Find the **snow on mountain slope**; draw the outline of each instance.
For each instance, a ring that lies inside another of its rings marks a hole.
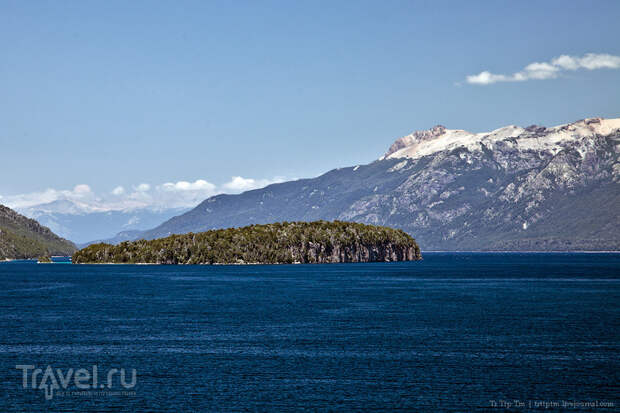
[[[558,153],[568,143],[599,135],[608,135],[620,128],[620,118],[613,119],[592,118],[550,128],[540,127],[535,125],[524,128],[512,125],[497,129],[491,132],[473,133],[462,130],[451,130],[439,125],[427,131],[418,131],[396,140],[384,156],[379,159],[402,158],[417,159],[437,152],[464,147],[471,151],[487,149],[493,149],[495,144],[502,142],[519,150],[545,151],[554,154]]]

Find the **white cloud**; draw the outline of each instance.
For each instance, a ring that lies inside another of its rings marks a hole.
[[[162,208],[167,207],[183,207],[194,206],[203,200],[215,194],[219,193],[217,186],[205,180],[199,179],[193,182],[183,181],[179,181],[175,183],[169,182],[156,186],[152,192],[153,195]]]
[[[580,57],[576,56],[562,55],[553,59],[549,62],[535,62],[527,65],[523,70],[509,75],[503,74],[495,74],[488,71],[484,71],[475,75],[470,75],[466,77],[466,81],[471,84],[486,85],[501,82],[518,82],[530,80],[540,80],[557,78],[564,71],[575,71],[581,69],[591,70],[602,69],[620,69],[620,56],[616,56],[608,54],[598,54],[590,53]]]
[[[40,209],[42,204],[49,204],[56,201],[69,201],[69,204],[56,204],[43,208],[50,211],[63,211],[67,213],[102,212],[118,210],[130,210],[142,208],[158,209],[183,208],[193,207],[208,197],[221,193],[237,193],[252,189],[260,188],[275,182],[282,182],[284,178],[276,178],[271,180],[246,178],[235,176],[229,181],[219,186],[202,179],[191,181],[168,182],[158,185],[152,186],[146,183],[135,185],[132,190],[127,190],[122,186],[115,187],[112,191],[98,195],[86,184],[77,185],[70,190],[47,189],[43,191],[21,194],[0,196],[1,203],[22,212],[30,208]]]
[[[563,55],[561,56],[556,58],[552,60],[552,63],[556,66],[560,67],[567,70],[575,70],[579,69],[580,65],[578,62],[578,59],[575,58],[567,55]]]
[[[467,83],[476,84],[489,84],[499,82],[508,81],[508,78],[504,75],[493,74],[492,72],[484,71],[476,75],[470,75],[466,78]]]
[[[117,186],[117,187],[113,189],[112,194],[118,196],[119,196],[125,193],[125,190],[123,186]]]
[[[78,184],[80,185],[76,185],[73,190],[74,194],[79,195],[77,196],[82,196],[91,192],[91,189],[89,185],[83,184]]]
[[[160,187],[164,190],[169,191],[214,191],[216,187],[215,185],[204,180],[199,179],[194,182],[180,181],[173,183],[165,183]]]
[[[590,53],[580,58],[566,55],[563,55],[557,58],[553,59],[552,64],[567,70],[576,70],[581,68],[591,70],[601,69],[605,68],[610,69],[620,69],[620,56],[616,56],[608,54],[596,54]]]
[[[276,183],[282,182],[285,180],[281,177],[277,177],[272,180],[264,179],[260,179],[258,180],[250,178],[244,178],[240,176],[233,176],[230,181],[222,185],[226,192],[232,192],[236,193],[254,189],[262,188],[271,184]]]

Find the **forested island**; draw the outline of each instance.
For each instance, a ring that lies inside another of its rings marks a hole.
[[[408,261],[421,259],[420,248],[414,239],[404,231],[386,227],[339,221],[317,221],[315,222],[288,222],[214,230],[198,233],[191,233],[150,240],[140,240],[113,245],[104,243],[94,244],[76,252],[73,256],[73,263],[180,264],[263,264],[373,262]]]

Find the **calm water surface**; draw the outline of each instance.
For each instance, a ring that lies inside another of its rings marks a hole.
[[[290,410],[381,411],[390,410],[462,412],[489,409],[518,399],[527,405],[511,407],[515,411],[539,411],[567,410],[549,405],[547,410],[535,403],[614,403],[614,408],[577,408],[572,410],[617,411],[620,401],[620,254],[461,254],[427,253],[421,263],[263,266],[149,266],[0,264],[0,372],[2,380],[0,411],[100,411],[104,410],[155,411],[277,411]],[[59,387],[48,401],[43,388],[22,388],[22,372],[15,365],[30,365],[44,370],[48,365],[63,372],[97,366],[100,383],[111,368],[126,369],[128,382],[131,369],[137,369],[136,387],[126,389],[116,380],[109,392],[77,389],[73,380],[64,392]]]

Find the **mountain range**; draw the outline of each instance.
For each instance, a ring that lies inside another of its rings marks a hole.
[[[18,209],[15,210],[28,217],[35,219],[40,223],[64,238],[70,239],[79,245],[91,243],[95,240],[104,239],[109,239],[120,232],[119,240],[139,234],[140,230],[146,230],[155,226],[168,219],[187,211],[190,208],[140,208],[100,211],[85,207],[71,200],[63,199]]]
[[[484,133],[474,133],[437,126],[429,130],[415,132],[396,140],[383,155],[370,164],[334,169],[318,177],[280,183],[235,195],[217,195],[207,199],[194,208],[150,230],[117,236],[114,241],[143,238],[152,239],[169,235],[284,221],[342,220],[394,227],[412,234],[424,250],[620,250],[620,119],[592,118],[554,127],[533,125],[524,128],[512,125]]]

